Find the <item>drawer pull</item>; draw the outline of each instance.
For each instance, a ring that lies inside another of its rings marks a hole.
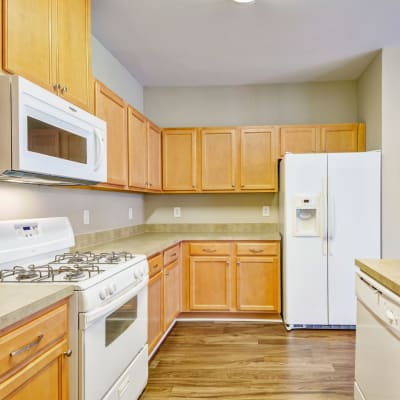
[[[172,254],[171,253],[171,257],[175,257],[177,255],[176,252]]]
[[[263,251],[263,249],[249,249],[250,252],[253,253],[257,254],[258,253],[262,253]]]
[[[38,345],[45,335],[41,334],[33,341],[10,353],[10,357],[14,357],[24,352],[29,350],[34,347]]]
[[[153,265],[154,270],[155,269],[158,268],[159,265],[157,264],[159,263]]]
[[[216,249],[204,248],[202,250],[203,252],[212,253],[216,252]]]

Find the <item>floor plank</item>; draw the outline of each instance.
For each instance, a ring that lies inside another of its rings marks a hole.
[[[219,322],[178,322],[149,365],[149,382],[140,400],[177,399],[235,399],[308,400],[349,400],[353,398],[355,331],[303,330],[287,332],[281,323]]]

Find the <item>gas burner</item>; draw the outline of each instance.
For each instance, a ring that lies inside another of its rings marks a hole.
[[[85,277],[85,273],[83,270],[77,269],[78,270],[73,270],[66,273],[64,276],[65,279],[70,281],[74,280],[78,280],[83,278]]]
[[[61,255],[57,255],[55,258],[54,263],[63,263],[72,264],[87,263],[91,261],[95,261],[96,257],[93,253],[89,251],[90,252],[78,253],[80,252],[72,253],[65,253]]]
[[[39,277],[39,273],[33,270],[24,270],[26,271],[21,271],[16,275],[16,279],[19,281],[24,280],[31,280],[35,278]]]
[[[131,253],[124,251],[125,252],[120,252],[102,253],[97,256],[99,262],[102,263],[111,263],[109,264],[124,262],[128,260],[133,259],[134,257]]]

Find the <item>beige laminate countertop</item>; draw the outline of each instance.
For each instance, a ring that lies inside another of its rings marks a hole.
[[[95,252],[100,252],[113,251],[117,252],[122,251],[127,251],[138,254],[143,254],[148,257],[169,247],[182,241],[211,240],[209,241],[224,240],[234,241],[245,240],[277,240],[281,240],[279,233],[214,233],[202,232],[203,233],[184,232],[174,233],[145,233],[127,238],[105,243],[101,245],[92,247],[89,249]]]
[[[361,271],[365,273],[382,285],[392,291],[396,294],[400,296],[400,259],[356,259],[355,264],[360,267]]]
[[[27,283],[21,284],[4,283],[0,285],[0,330],[1,330],[39,311],[71,295],[73,291],[73,287],[66,285],[66,286],[54,284],[29,284]]]

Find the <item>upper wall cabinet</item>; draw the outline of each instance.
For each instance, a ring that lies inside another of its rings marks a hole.
[[[107,184],[120,186],[124,187],[128,185],[128,153],[127,114],[127,105],[122,98],[119,97],[100,82],[96,82],[95,87],[95,114],[100,118],[107,122],[107,170]]]
[[[80,107],[92,111],[93,85],[91,72],[90,31],[90,0],[3,0],[3,11],[3,69],[11,73],[20,75],[65,98]]]
[[[146,119],[147,118],[132,107],[128,106],[128,143],[129,187],[134,190],[145,191],[161,191],[161,130],[155,125]]]
[[[201,160],[202,190],[207,191],[234,191],[236,187],[237,149],[236,128],[206,128],[201,130]]]
[[[240,190],[247,190],[260,191],[267,190],[276,190],[277,184],[277,165],[276,148],[277,136],[275,127],[249,127],[240,129]]]
[[[178,192],[195,192],[198,188],[198,178],[197,155],[198,151],[197,140],[197,128],[169,128],[163,130],[162,136],[163,184],[163,190],[169,192],[169,191]]]
[[[365,151],[365,123],[355,123],[351,124],[312,125],[286,126],[279,126],[280,136],[280,147],[279,156],[283,157],[285,152],[298,153],[327,152],[352,152]]]

